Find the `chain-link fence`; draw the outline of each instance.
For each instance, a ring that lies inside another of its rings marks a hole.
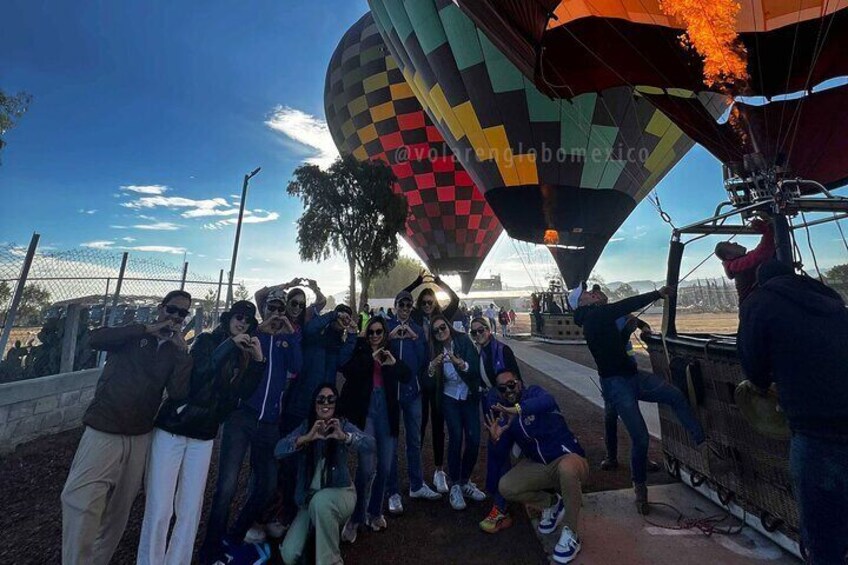
[[[167,292],[182,288],[193,296],[192,318],[186,321],[190,332],[206,329],[213,324],[226,299],[227,287],[223,271],[211,276],[190,271],[188,263],[173,263],[112,251],[84,248],[62,251],[44,248],[37,250],[35,241],[28,247],[9,244],[0,247],[0,318],[2,322],[0,382],[57,373],[60,368],[84,369],[97,363],[87,346],[87,332],[103,325],[122,325],[133,322],[148,323],[156,317],[156,307]],[[80,316],[75,338],[77,347],[63,349],[62,344],[69,327],[67,315]],[[239,285],[236,295],[248,294],[243,285]],[[27,261],[29,248],[34,251],[31,261]]]

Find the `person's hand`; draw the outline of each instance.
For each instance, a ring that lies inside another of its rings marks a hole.
[[[351,320],[351,321],[347,328],[347,333],[355,335],[359,333],[359,329],[357,324],[355,321]]]
[[[500,424],[500,417],[494,413],[494,412],[491,408],[488,415],[484,415],[484,424],[488,432],[493,443],[497,443],[505,430],[507,430],[513,422],[514,416],[508,417],[507,422],[503,425]]]
[[[328,420],[322,436],[326,439],[334,439],[340,441],[347,441],[347,433],[342,428],[340,421],[335,418]]]
[[[268,317],[263,320],[258,326],[258,331],[269,334],[273,334],[276,333],[275,326],[279,323],[281,318],[279,314],[275,312],[275,313]]]
[[[318,285],[316,280],[307,278],[302,280],[306,282],[306,286],[315,292],[317,292],[319,289]]]
[[[643,340],[650,336],[652,333],[652,329],[650,325],[646,324],[641,327],[640,336]]]
[[[513,415],[518,415],[520,410],[515,406],[505,406],[499,403],[492,407],[492,411],[498,412],[502,414]]]
[[[759,233],[763,233],[767,230],[769,225],[764,219],[758,217],[754,217],[750,222],[750,227]]]
[[[176,346],[179,351],[187,351],[188,347],[183,335],[180,331],[174,331],[169,340]]]
[[[162,320],[164,321],[155,322],[145,325],[145,333],[159,337],[162,337],[162,332],[169,332],[173,331],[173,325],[171,320]]]
[[[451,351],[447,354],[450,361],[453,364],[457,367],[461,367],[465,366],[466,362]]]
[[[282,334],[291,334],[295,333],[294,327],[291,322],[287,316],[284,315],[279,318],[279,322],[281,323],[281,328],[275,333]]]
[[[251,338],[248,334],[242,333],[244,334],[239,334],[231,338],[238,348],[244,351],[248,351],[251,347]]]
[[[406,337],[413,340],[417,340],[419,335],[410,328],[411,327],[405,326],[404,325]]]
[[[389,334],[389,339],[405,339],[408,335],[408,328],[404,325],[399,325],[393,329]]]
[[[443,355],[439,355],[430,361],[429,365],[429,369],[431,372],[436,370],[444,361]]]
[[[676,292],[676,288],[672,286],[662,286],[658,291],[661,297],[664,299],[675,296]]]
[[[250,338],[250,347],[249,351],[253,360],[257,362],[261,362],[264,357],[262,350],[261,343],[257,337],[254,336]]]

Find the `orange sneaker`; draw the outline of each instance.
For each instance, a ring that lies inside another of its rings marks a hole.
[[[494,505],[486,518],[479,523],[480,528],[485,532],[494,534],[501,530],[508,528],[512,526],[512,519],[510,515],[503,513]]]

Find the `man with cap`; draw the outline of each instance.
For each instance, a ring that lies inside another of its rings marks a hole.
[[[270,502],[276,487],[277,463],[272,453],[280,436],[279,427],[283,398],[289,377],[302,369],[301,337],[286,316],[286,292],[275,286],[265,299],[263,318],[257,333],[265,362],[262,378],[251,394],[242,396],[237,409],[232,412],[223,425],[219,457],[217,482],[207,526],[207,532],[201,552],[201,563],[212,563],[221,558],[229,546],[240,544],[250,528]],[[248,496],[236,521],[227,535],[227,528],[230,506],[238,485],[238,478],[248,447],[250,451],[250,484]]]
[[[620,319],[656,301],[673,295],[675,288],[666,286],[656,291],[635,296],[610,304],[600,289],[587,290],[583,282],[569,293],[568,302],[574,313],[575,323],[581,326],[588,346],[597,366],[604,399],[620,417],[631,438],[631,471],[638,513],[645,514],[649,512],[646,486],[649,439],[647,427],[639,407],[639,401],[662,403],[670,406],[697,446],[711,462],[710,469],[720,473],[727,470],[718,453],[706,439],[704,432],[683,394],[675,387],[660,377],[650,373],[639,372],[634,358],[627,354],[627,345],[630,336],[617,325]]]
[[[412,320],[411,315],[413,307],[413,298],[410,292],[403,290],[396,295],[395,302],[396,318],[387,320],[391,352],[395,358],[409,367],[414,376],[407,383],[399,383],[399,403],[402,414],[405,432],[407,465],[410,484],[409,497],[430,500],[440,499],[442,495],[433,490],[424,482],[421,455],[421,440],[422,404],[421,391],[418,377],[426,368],[428,364],[426,356],[426,340],[423,328]],[[389,496],[389,513],[397,515],[403,513],[402,499],[400,494],[397,459],[398,459],[396,443],[387,484],[387,492]]]

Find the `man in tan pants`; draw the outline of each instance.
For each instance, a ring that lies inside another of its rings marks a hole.
[[[63,564],[68,565],[108,565],[123,534],[132,504],[140,488],[155,416],[166,388],[170,398],[187,397],[191,364],[180,329],[191,305],[191,296],[183,291],[171,291],[159,305],[157,321],[147,325],[138,324],[113,328],[101,328],[91,333],[90,340],[92,348],[110,353],[96,389],[95,395],[82,420],[86,428],[73,461],[61,498],[63,509]]]
[[[524,387],[522,380],[509,370],[503,370],[497,376],[497,388],[500,402],[494,405],[485,419],[492,442],[490,457],[506,457],[514,444],[520,447],[524,458],[502,476],[498,484],[499,493],[508,501],[516,501],[544,509],[538,528],[541,534],[551,534],[563,520],[564,524],[552,559],[558,563],[570,563],[582,548],[577,534],[579,514],[582,503],[582,483],[588,479],[588,467],[583,449],[568,427],[553,396],[539,386]]]

